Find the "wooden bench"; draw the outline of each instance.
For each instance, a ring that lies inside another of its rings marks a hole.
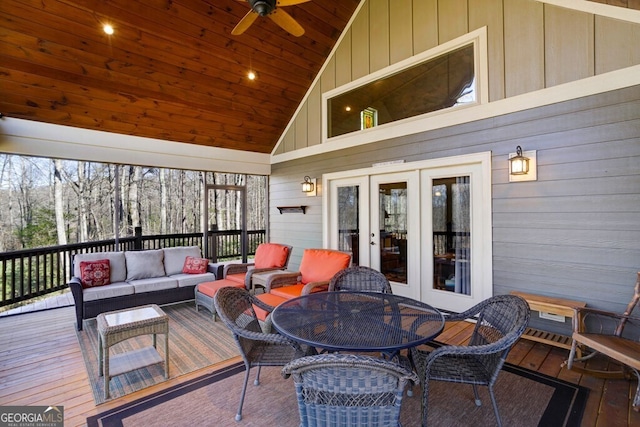
[[[540,312],[549,313],[566,317],[571,317],[573,326],[574,307],[582,308],[587,306],[584,302],[538,295],[515,291],[512,291],[511,294],[519,296],[525,299],[528,303],[531,309]],[[572,343],[572,337],[528,327],[522,336],[522,338],[570,350]]]

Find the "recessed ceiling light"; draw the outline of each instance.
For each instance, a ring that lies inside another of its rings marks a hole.
[[[345,109],[345,111],[349,112],[350,110],[351,112],[351,107],[350,106],[346,106]]]
[[[255,72],[253,71],[249,71],[247,75],[247,77],[251,80],[257,79],[255,78],[257,77]]]
[[[109,24],[105,24],[103,27],[103,31],[108,35],[112,35],[114,32],[114,27]]]

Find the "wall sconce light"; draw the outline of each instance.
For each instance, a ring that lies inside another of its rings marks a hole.
[[[302,184],[302,191],[308,195],[306,196],[315,196],[316,194],[316,180],[314,177],[313,179],[308,176],[304,176],[304,181]]]
[[[510,175],[526,175],[529,170],[529,158],[522,156],[522,150],[521,146],[517,146],[516,151],[516,156],[509,158],[510,164]]]
[[[537,180],[537,153],[535,150],[523,152],[521,146],[517,146],[516,153],[509,153],[509,182],[532,181]]]

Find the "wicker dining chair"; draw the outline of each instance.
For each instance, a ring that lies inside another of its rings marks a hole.
[[[354,266],[340,271],[334,275],[329,284],[329,291],[339,291],[343,290],[354,291],[370,291],[386,293],[392,293],[391,284],[384,274],[374,269],[364,266]]]
[[[493,388],[499,373],[510,350],[523,333],[529,321],[530,311],[528,304],[523,298],[513,295],[500,295],[488,299],[462,313],[447,316],[446,321],[460,321],[468,319],[476,319],[476,324],[468,345],[463,346],[445,345],[427,353],[414,347],[411,351],[412,360],[423,384],[422,403],[422,427],[427,425],[428,412],[429,380],[473,384],[476,406],[482,406],[476,386],[481,385],[488,387],[498,427],[502,425]]]
[[[415,373],[395,363],[374,357],[349,354],[325,354],[297,359],[284,366],[282,373],[285,378],[293,376],[298,402],[301,427],[354,427],[399,426],[400,412],[404,389],[409,382],[418,383],[419,379]]]
[[[251,368],[257,365],[258,369],[254,384],[258,386],[261,366],[283,366],[296,358],[315,353],[314,349],[305,350],[297,343],[277,333],[263,333],[253,307],[254,303],[267,311],[273,309],[252,296],[249,291],[243,288],[223,287],[216,294],[214,298],[215,309],[222,320],[230,329],[237,344],[246,367],[245,375],[238,409],[235,419],[239,422],[242,418],[242,408]]]

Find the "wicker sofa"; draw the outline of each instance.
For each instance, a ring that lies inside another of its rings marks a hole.
[[[69,283],[74,298],[78,330],[82,330],[83,320],[94,318],[100,313],[148,304],[166,304],[194,299],[194,287],[201,282],[215,280],[213,265],[202,259],[200,248],[196,246],[189,246],[152,250],[117,252],[101,252],[75,255],[73,259],[73,276]],[[108,259],[109,280],[102,286],[92,286],[97,282],[90,282],[87,266],[98,264]],[[206,268],[205,272],[194,272],[185,264],[188,256],[190,268],[192,261],[199,262],[201,267]],[[206,263],[206,267],[201,266]]]

